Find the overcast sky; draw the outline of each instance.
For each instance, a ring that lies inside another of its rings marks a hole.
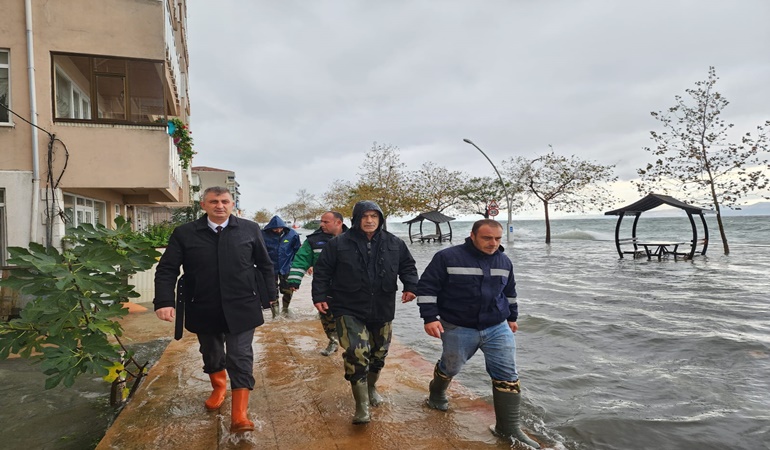
[[[722,116],[743,134],[770,118],[770,0],[646,0],[478,1],[432,0],[344,1],[188,0],[188,28],[193,136],[197,153],[193,165],[233,170],[240,185],[241,206],[250,217],[261,207],[273,211],[291,201],[302,187],[320,196],[335,179],[356,180],[358,168],[374,142],[398,146],[405,168],[417,171],[426,160],[476,176],[496,176],[488,161],[462,138],[472,139],[497,164],[512,156],[534,157],[547,152],[550,143],[557,153],[615,166],[620,180],[634,179],[636,170],[652,159],[642,148],[651,144],[648,131],[661,129],[649,113],[674,106],[674,97],[708,76],[709,65],[717,67],[717,89],[731,102]],[[636,192],[618,187],[625,204],[638,198]]]

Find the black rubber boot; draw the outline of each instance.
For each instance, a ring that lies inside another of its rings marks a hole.
[[[516,385],[516,391],[503,391],[493,387],[493,398],[496,421],[496,425],[490,425],[490,429],[494,435],[504,438],[516,440],[535,449],[541,448],[538,443],[528,437],[520,428],[520,414],[521,394],[518,390],[518,382]]]
[[[376,383],[379,378],[379,372],[368,372],[367,376],[368,392],[369,397],[370,405],[375,407],[380,405],[384,401],[376,389]]]
[[[353,424],[365,424],[370,422],[369,403],[368,386],[366,380],[362,380],[357,383],[351,383],[352,390],[356,405],[356,411],[352,421]]]
[[[440,371],[437,363],[434,369],[434,377],[429,386],[429,399],[426,401],[429,407],[442,411],[447,411],[449,406],[448,399],[446,395],[446,391],[452,379],[444,374]]]

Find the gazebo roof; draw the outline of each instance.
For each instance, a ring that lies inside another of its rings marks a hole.
[[[643,198],[629,205],[610,211],[605,212],[605,215],[619,215],[627,213],[639,213],[653,209],[664,204],[681,209],[691,214],[700,214],[712,210],[687,204],[670,196],[651,193]]]
[[[410,224],[427,220],[436,223],[443,223],[448,222],[455,219],[455,218],[447,216],[437,211],[431,211],[429,212],[424,212],[413,218],[407,221],[403,222],[404,223]]]

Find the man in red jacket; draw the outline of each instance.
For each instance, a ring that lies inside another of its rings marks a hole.
[[[185,329],[197,335],[203,360],[203,372],[209,375],[214,390],[204,405],[209,410],[218,410],[225,400],[228,374],[232,391],[231,432],[253,431],[255,425],[249,420],[247,410],[249,393],[254,388],[252,343],[255,328],[264,323],[262,309],[270,308],[270,302],[276,295],[273,266],[264,243],[259,225],[254,222],[237,218],[231,214],[233,203],[229,190],[223,187],[211,187],[204,191],[201,207],[207,213],[204,217],[176,228],[169,239],[169,243],[156,269],[154,306],[157,317],[167,321],[175,321],[174,290],[182,265],[184,270],[184,288],[186,292]]]

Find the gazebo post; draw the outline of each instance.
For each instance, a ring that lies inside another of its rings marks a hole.
[[[623,253],[621,249],[621,247],[619,235],[620,231],[621,223],[624,217],[624,212],[621,212],[619,215],[615,230],[615,238],[616,248],[619,255],[620,259],[623,259]]]
[[[705,255],[708,247],[709,240],[709,236],[707,223],[704,215],[701,211],[700,215],[701,219],[704,229],[704,243],[703,248],[701,252],[701,255]]]
[[[697,244],[697,228],[695,223],[691,212],[687,210],[687,215],[692,227],[693,237],[691,243],[691,247],[690,251],[688,255],[688,259],[692,259],[694,256]]]

